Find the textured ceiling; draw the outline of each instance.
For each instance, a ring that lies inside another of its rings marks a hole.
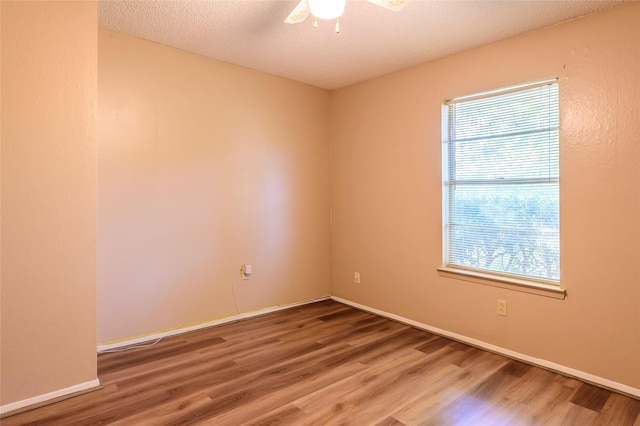
[[[348,0],[340,21],[341,33],[335,34],[333,21],[319,21],[319,28],[314,30],[312,17],[302,23],[291,25],[283,22],[298,1],[253,0],[209,1],[99,0],[99,23],[101,27],[146,39],[231,63],[277,75],[327,89],[335,89],[464,50],[619,5],[625,0],[514,1],[407,0],[406,6],[400,12],[393,12],[362,0]]]

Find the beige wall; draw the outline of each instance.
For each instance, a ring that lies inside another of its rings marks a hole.
[[[94,2],[16,2],[2,1],[2,79],[1,234],[1,369],[0,405],[8,404],[96,379],[95,320],[96,228],[96,165],[95,121],[97,81],[97,8]]]
[[[334,92],[331,99],[332,139],[332,291],[334,295],[465,336],[640,388],[640,119],[640,4],[634,4],[465,52]],[[441,104],[447,98],[555,76],[559,76],[561,113],[561,284],[569,293],[564,301],[441,277],[435,271],[441,264]],[[497,298],[508,300],[508,318],[495,315]],[[361,285],[353,284],[353,271],[361,272]]]
[[[2,1],[0,1],[0,381],[2,378],[2,314],[1,308],[2,290],[2,233],[2,226]],[[3,404],[0,396],[0,406]],[[2,391],[0,383],[0,393]]]
[[[98,342],[104,343],[237,314],[233,291],[235,287],[240,312],[323,297],[330,294],[328,137],[329,93],[323,90],[105,30],[99,30],[98,137],[99,141],[98,240]],[[238,268],[245,263],[253,264],[253,278],[240,282]]]

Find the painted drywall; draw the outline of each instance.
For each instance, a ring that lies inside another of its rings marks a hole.
[[[207,58],[121,34],[99,30],[98,121],[99,168],[98,187],[98,343],[105,343],[203,322],[273,306],[309,300],[330,294],[328,91]],[[240,281],[239,267],[246,263],[254,266],[251,280]]]
[[[96,178],[97,154],[95,126],[97,83],[97,8],[94,2],[20,2],[2,1],[1,28],[2,85],[1,210],[1,362],[0,406],[96,380],[95,321],[96,240]]]
[[[1,221],[2,213],[2,166],[2,114],[2,2],[0,2],[0,308],[1,310],[2,290],[2,231],[2,219]],[[2,366],[2,333],[0,332],[0,381],[2,378],[1,368]],[[0,331],[2,330],[2,315],[0,310]],[[0,406],[3,404],[0,398]]]
[[[517,352],[559,364],[640,389],[640,137],[640,26],[640,4],[636,3],[472,50],[333,92],[331,97],[332,295]],[[555,76],[559,77],[561,118],[561,284],[569,294],[564,301],[439,276],[436,270],[442,263],[441,198],[441,106],[445,99]],[[496,299],[508,300],[508,317],[496,316]],[[352,283],[355,271],[361,273],[361,284]]]

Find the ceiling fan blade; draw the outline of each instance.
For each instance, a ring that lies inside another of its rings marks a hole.
[[[406,4],[407,0],[367,0],[372,3],[380,6],[392,11],[398,11],[402,9]]]
[[[309,16],[310,12],[308,0],[301,0],[287,17],[284,22],[290,24],[294,24],[302,22]]]

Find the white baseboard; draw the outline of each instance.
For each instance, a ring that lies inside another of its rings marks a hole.
[[[6,417],[6,416],[42,406],[64,399],[100,388],[99,378],[94,380],[72,386],[16,402],[0,406],[0,417]]]
[[[289,304],[270,307],[250,312],[242,313],[228,317],[186,327],[179,328],[163,332],[156,333],[132,339],[127,339],[113,343],[107,344],[98,344],[97,349],[98,353],[106,352],[111,350],[118,349],[143,343],[150,342],[167,337],[182,334],[193,331],[244,319],[259,316],[270,313],[288,309],[329,299],[330,296],[322,297],[306,301]]]
[[[602,387],[640,399],[640,389],[636,388],[595,375],[546,360],[534,357],[497,346],[482,341],[434,327],[390,313],[331,295],[331,299],[371,313],[391,319],[417,328],[480,348],[498,354],[534,365]]]

